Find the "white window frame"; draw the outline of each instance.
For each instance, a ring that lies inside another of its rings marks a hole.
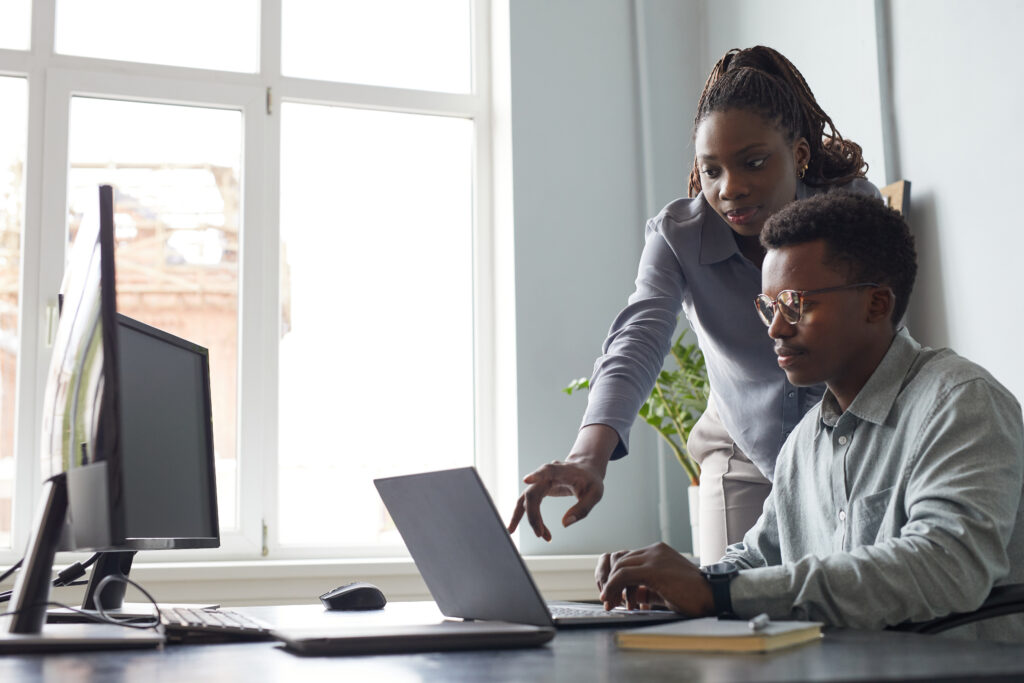
[[[475,127],[473,269],[474,295],[475,463],[489,487],[505,500],[515,466],[515,445],[499,447],[497,432],[508,433],[508,425],[499,425],[496,351],[498,316],[510,316],[508,301],[496,306],[497,287],[492,186],[491,6],[489,0],[473,0],[473,86],[471,94],[451,94],[311,80],[281,76],[281,0],[261,0],[260,74],[245,74],[59,55],[53,52],[56,0],[34,0],[31,51],[0,50],[0,75],[28,77],[29,125],[26,161],[26,211],[22,248],[17,404],[15,496],[11,551],[0,550],[0,566],[16,561],[25,545],[40,488],[40,405],[50,353],[47,327],[64,266],[68,155],[69,98],[76,95],[240,110],[243,116],[242,243],[239,281],[238,456],[238,533],[222,533],[221,549],[160,554],[161,564],[185,561],[281,561],[364,556],[368,549],[281,547],[277,537],[277,458],[278,320],[280,113],[283,101],[460,117],[472,120]],[[506,396],[501,405],[515,405]],[[509,273],[500,263],[497,272]]]

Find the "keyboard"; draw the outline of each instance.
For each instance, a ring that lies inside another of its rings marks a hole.
[[[580,607],[561,605],[549,605],[548,608],[553,618],[598,617],[604,617],[611,618],[620,617],[627,613],[623,611],[614,612],[604,610],[603,606],[585,607]]]
[[[601,603],[556,601],[547,603],[548,610],[558,627],[591,626],[614,624],[618,626],[625,626],[651,624],[677,620],[684,617],[668,610],[628,610],[620,606],[606,612]]]
[[[181,643],[207,643],[241,641],[272,640],[269,627],[243,614],[227,609],[208,609],[181,607],[161,608],[161,619],[168,642]]]

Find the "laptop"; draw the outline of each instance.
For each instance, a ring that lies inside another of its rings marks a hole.
[[[474,468],[468,467],[378,479],[374,481],[378,491],[440,611],[449,618],[508,622],[558,628],[589,626],[625,627],[677,620],[686,617],[667,610],[604,610],[602,605],[578,602],[545,602],[513,542],[492,500]]]

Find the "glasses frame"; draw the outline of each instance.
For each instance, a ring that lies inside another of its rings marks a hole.
[[[789,323],[795,325],[802,319],[804,299],[806,296],[858,288],[867,287],[880,287],[879,283],[869,282],[858,283],[811,290],[782,290],[774,299],[763,293],[756,296],[754,302],[759,316],[767,327],[771,327],[777,314],[781,313],[784,319]],[[779,299],[787,294],[793,296],[793,305],[779,306]],[[761,305],[762,303],[773,312],[771,318],[767,318]],[[786,310],[796,308],[796,314],[794,319],[787,315]]]

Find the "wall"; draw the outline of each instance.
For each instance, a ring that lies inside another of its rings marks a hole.
[[[991,0],[982,4],[948,0],[903,0],[889,4],[892,34],[893,80],[898,157],[902,176],[912,181],[912,213],[910,221],[918,241],[920,271],[909,314],[909,327],[924,344],[950,347],[986,367],[1024,401],[1024,362],[1020,353],[1024,327],[1015,272],[1019,272],[1018,256],[1024,251],[1024,218],[1016,206],[1020,184],[1020,160],[1024,154],[1018,123],[1024,104],[1024,64],[1019,51],[1020,29],[1024,24],[1024,5],[1014,0]]]
[[[637,36],[640,25],[651,35],[648,77],[666,85],[653,116],[661,121],[670,107],[685,121],[693,116],[681,103],[693,101],[701,85],[685,76],[692,65],[680,62],[698,41],[699,16],[689,25],[685,9],[702,3],[546,0],[515,0],[510,3],[512,148],[516,274],[518,440],[520,477],[549,460],[564,458],[574,439],[585,404],[584,396],[567,397],[561,390],[572,378],[588,376],[610,323],[632,290],[649,202],[664,204],[678,194],[680,181],[662,180],[668,174],[681,175],[693,156],[688,150],[688,126],[677,126],[676,113],[666,116],[672,131],[648,137],[663,145],[657,158],[644,159]],[[612,464],[604,500],[587,519],[565,531],[559,521],[570,499],[547,500],[542,511],[555,539],[549,546],[525,531],[520,538],[525,553],[580,553],[647,544],[660,539],[657,503],[657,447],[654,433],[638,425],[632,440],[632,456]],[[673,40],[664,40],[666,28],[671,26]],[[647,174],[657,190],[648,193]]]

